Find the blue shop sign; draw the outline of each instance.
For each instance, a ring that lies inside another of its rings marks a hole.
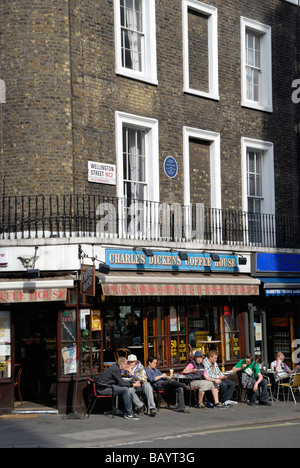
[[[210,254],[194,253],[188,253],[188,260],[181,260],[177,252],[153,252],[153,257],[147,257],[143,251],[134,250],[113,250],[107,249],[105,262],[111,269],[122,270],[137,270],[173,271],[212,272],[226,272],[231,273],[238,272],[238,259],[236,255],[226,255],[220,254],[218,263],[212,259]]]
[[[286,254],[264,253],[257,253],[256,256],[256,272],[259,273],[296,273],[300,274],[300,255],[292,254]]]

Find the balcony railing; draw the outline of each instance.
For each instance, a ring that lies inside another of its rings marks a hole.
[[[300,248],[300,217],[248,213],[240,211],[207,208],[202,204],[183,206],[179,204],[172,204],[122,199],[111,197],[80,195],[43,196],[7,196],[0,198],[0,240],[43,238],[88,237],[111,239],[121,239],[144,240],[156,242],[160,241],[237,246],[292,248]]]

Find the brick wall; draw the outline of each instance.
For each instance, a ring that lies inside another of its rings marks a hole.
[[[69,193],[73,189],[72,162],[72,134],[69,39],[68,3],[64,0],[17,1],[13,0],[1,0],[1,19],[0,23],[2,42],[1,74],[6,83],[6,102],[3,106],[4,164],[5,188],[6,194]]]
[[[57,193],[87,193],[116,196],[116,187],[87,183],[87,160],[116,163],[115,112],[119,111],[157,119],[159,124],[160,173],[161,201],[183,203],[184,176],[183,165],[183,126],[221,133],[222,204],[224,208],[241,209],[241,136],[275,142],[276,205],[279,212],[299,214],[299,177],[297,141],[295,132],[296,108],[291,99],[291,84],[295,77],[296,7],[282,0],[257,0],[203,1],[218,8],[219,30],[219,64],[220,102],[183,93],[182,8],[182,0],[156,0],[158,87],[116,75],[115,68],[114,9],[113,0],[25,1],[1,0],[4,19],[0,25],[5,54],[2,72],[7,83],[8,100],[4,112],[4,156],[6,193],[34,192]],[[241,107],[241,84],[240,15],[272,26],[273,64],[273,113],[261,112]],[[198,169],[194,164],[191,182],[191,197],[193,201],[209,203],[210,180],[205,188],[205,167]],[[180,170],[176,179],[169,180],[163,172],[163,160],[170,155],[175,156]]]

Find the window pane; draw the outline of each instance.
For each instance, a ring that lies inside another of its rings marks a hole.
[[[76,334],[76,310],[73,309],[62,312],[61,323],[61,329],[62,351],[62,373],[65,375],[72,374],[77,372],[77,352],[76,341],[77,343]]]
[[[140,200],[144,200],[146,197],[146,169],[145,146],[145,131],[124,127],[123,132],[123,157],[124,179],[124,194],[126,198]]]
[[[250,151],[248,153],[248,171],[254,173],[255,171],[255,165],[254,152]]]
[[[122,30],[121,36],[122,58],[122,66],[134,70],[141,72],[142,70],[142,51],[143,29],[143,25],[142,0],[121,0],[120,3],[121,26]]]
[[[259,88],[260,84],[261,64],[261,51],[260,53],[261,46],[260,44],[261,40],[260,36],[255,34],[249,31],[246,35],[246,72],[247,94],[247,99],[252,100],[259,102],[260,96],[260,92]]]
[[[0,378],[11,378],[11,313],[8,311],[0,311]]]
[[[101,314],[100,310],[81,309],[80,312],[80,336],[81,340],[80,347],[80,352],[81,374],[91,374],[100,372],[101,366],[101,345],[102,341],[101,332],[102,325],[101,320]]]

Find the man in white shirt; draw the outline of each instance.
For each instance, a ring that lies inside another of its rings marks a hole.
[[[280,380],[287,378],[292,374],[293,374],[293,371],[288,367],[284,361],[285,360],[285,356],[282,352],[278,352],[276,356],[276,360],[271,364],[271,370],[276,373]]]

